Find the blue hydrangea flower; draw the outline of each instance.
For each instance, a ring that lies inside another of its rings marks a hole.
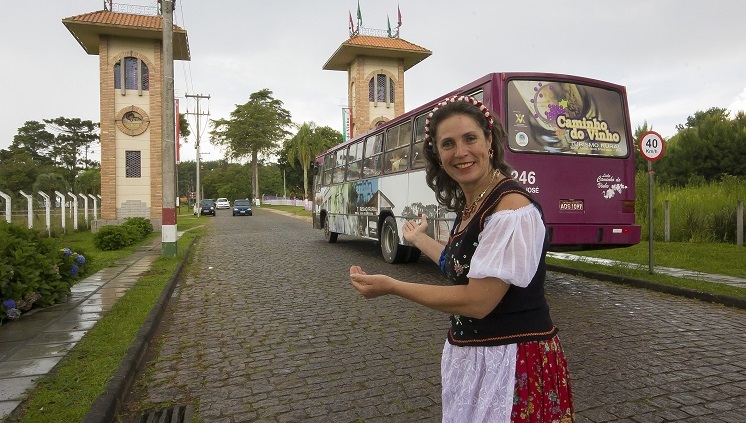
[[[63,256],[66,257],[70,256],[72,253],[72,251],[68,248],[63,248]]]
[[[85,257],[81,255],[78,255],[77,260],[78,263],[82,265],[83,264],[85,263]]]
[[[12,299],[8,299],[3,302],[3,305],[8,309],[15,309],[17,305],[15,301]]]
[[[77,265],[73,265],[71,268],[70,273],[71,271],[71,275],[77,275],[79,271],[79,269]]]
[[[21,316],[19,315],[21,314],[19,310],[15,308],[10,308],[9,310],[8,308],[7,315],[10,320],[18,319],[17,318]]]

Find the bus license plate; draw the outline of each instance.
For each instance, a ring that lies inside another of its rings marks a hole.
[[[584,211],[584,204],[583,200],[560,200],[559,207],[560,211]]]

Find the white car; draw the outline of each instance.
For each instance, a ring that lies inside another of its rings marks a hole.
[[[229,200],[226,198],[218,198],[216,201],[216,209],[227,209],[231,208]]]

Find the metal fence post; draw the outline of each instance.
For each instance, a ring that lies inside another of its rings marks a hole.
[[[665,242],[670,242],[670,202],[669,200],[665,200],[664,213],[664,238]]]
[[[1,191],[0,192],[0,197],[2,197],[5,201],[5,207],[6,219],[7,223],[11,223],[11,200],[10,196]]]
[[[737,246],[743,246],[744,228],[744,209],[743,200],[738,202],[737,211]]]

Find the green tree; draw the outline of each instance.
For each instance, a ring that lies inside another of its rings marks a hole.
[[[322,152],[343,142],[343,137],[342,133],[328,126],[324,126],[322,127],[318,127],[315,129],[315,133],[319,138],[323,147]]]
[[[327,126],[317,128],[313,122],[305,122],[298,126],[298,132],[290,139],[286,141],[281,152],[278,162],[282,170],[288,170],[285,165],[295,168],[296,163],[300,163],[302,168],[302,180],[301,184],[304,198],[308,198],[308,192],[311,182],[308,178],[308,169],[313,166],[313,163],[317,155],[342,142],[343,137],[341,133]],[[287,178],[288,182],[292,178]]]
[[[276,164],[270,164],[268,167],[268,174],[270,166],[276,167],[276,171],[272,170],[272,174],[276,173],[277,177],[276,183],[272,185],[272,189],[263,192],[291,197],[297,197],[303,195],[304,189],[303,187],[304,175],[303,169],[299,167],[292,167],[288,159],[288,148],[283,148],[278,154]]]
[[[90,194],[96,195],[101,193],[101,173],[99,168],[93,168],[82,171],[75,180],[75,193]]]
[[[224,147],[228,158],[233,159],[240,159],[250,156],[253,171],[252,184],[252,196],[257,199],[260,194],[259,187],[259,155],[272,153],[276,148],[279,142],[290,133],[286,130],[291,124],[291,117],[290,112],[284,109],[282,101],[272,98],[272,91],[264,89],[250,95],[249,101],[242,105],[238,105],[228,120],[222,119],[212,121],[214,128],[211,133],[211,143]]]
[[[180,112],[179,117],[179,132],[180,138],[186,141],[187,137],[192,134],[191,133],[190,127],[187,119],[185,114]]]
[[[312,161],[319,152],[323,151],[320,137],[315,132],[316,127],[314,122],[305,122],[298,126],[298,132],[291,138],[285,142],[285,146],[287,153],[287,159],[291,167],[295,168],[296,162],[301,164],[303,174],[303,188],[304,198],[308,198],[308,168],[312,165]]]
[[[23,190],[29,193],[34,182],[41,173],[54,172],[54,168],[51,164],[41,165],[35,161],[29,152],[11,147],[9,150],[0,150],[0,190],[4,191],[9,194],[18,195],[18,191]]]
[[[728,175],[739,177],[746,177],[746,119],[741,112],[733,119],[729,119],[727,109],[713,107],[705,111],[699,111],[688,118],[686,124],[677,126],[678,133],[667,142],[665,153],[656,164],[656,171],[662,182],[677,186],[686,185],[690,180],[717,181]]]
[[[52,152],[55,140],[55,136],[46,130],[46,125],[37,121],[26,121],[23,127],[19,128],[8,151],[13,152],[22,152],[28,154],[32,162],[38,165],[49,165],[54,164]]]
[[[56,133],[51,151],[51,155],[57,167],[65,170],[67,183],[72,186],[75,178],[81,170],[94,167],[94,163],[88,156],[92,145],[99,141],[99,137],[96,131],[99,125],[89,120],[84,121],[78,118],[71,118],[60,117],[53,119],[45,119],[44,122]]]
[[[48,173],[44,174],[40,174],[37,178],[33,185],[33,193],[36,194],[39,190],[50,196],[50,201],[55,205],[55,195],[54,191],[58,191],[66,195],[69,188],[69,186],[64,178],[59,173]]]

